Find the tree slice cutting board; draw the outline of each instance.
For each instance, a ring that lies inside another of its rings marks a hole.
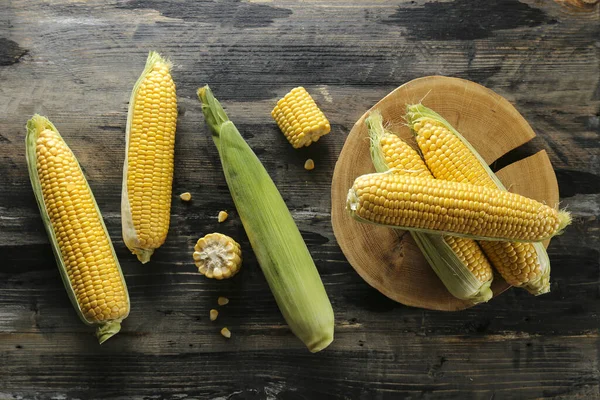
[[[345,210],[346,196],[355,178],[363,174],[375,172],[370,158],[368,134],[364,121],[370,110],[379,109],[391,130],[414,145],[414,140],[404,121],[405,108],[407,104],[420,102],[436,111],[452,124],[475,148],[488,163],[492,163],[510,151],[533,139],[536,134],[518,111],[504,98],[483,86],[462,79],[439,76],[430,76],[409,81],[386,96],[358,120],[349,134],[336,164],[332,184],[332,222],[335,235],[340,247],[350,263],[363,279],[386,296],[406,305],[436,310],[455,311],[470,307],[471,303],[452,297],[425,260],[410,234],[406,232],[354,221]],[[552,166],[546,152],[542,151],[509,165],[496,173],[509,190],[552,205],[558,204],[558,186]],[[497,273],[491,286],[495,297],[510,287]]]

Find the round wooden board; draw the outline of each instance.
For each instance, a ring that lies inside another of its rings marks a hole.
[[[468,308],[471,304],[451,296],[425,260],[409,233],[354,221],[345,210],[346,195],[355,178],[363,174],[374,172],[369,153],[369,143],[367,130],[364,121],[370,110],[379,109],[392,130],[414,145],[411,133],[404,123],[405,108],[407,104],[421,102],[441,114],[471,143],[488,163],[492,163],[500,157],[532,139],[536,135],[527,122],[507,100],[494,92],[478,84],[461,79],[438,76],[431,76],[413,80],[401,86],[386,96],[358,120],[349,134],[336,164],[332,184],[332,224],[337,241],[349,262],[364,280],[388,297],[406,305],[436,310],[454,311]],[[556,178],[547,154],[542,150],[532,156],[514,163],[498,171],[497,175],[509,190],[554,205],[558,203],[558,188]],[[496,274],[492,287],[495,297],[510,287]]]

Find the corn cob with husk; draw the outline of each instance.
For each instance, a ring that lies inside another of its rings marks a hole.
[[[172,185],[174,162],[174,149],[177,112],[177,104],[175,86],[170,74],[171,63],[155,52],[150,52],[144,70],[135,85],[130,99],[126,131],[126,153],[123,174],[122,201],[122,228],[124,241],[131,252],[135,254],[142,263],[148,262],[155,249],[164,243],[169,229]]]
[[[129,314],[129,298],[125,282],[109,236],[91,190],[77,160],[53,124],[44,117],[37,115],[27,122],[26,156],[30,179],[37,202],[65,288],[78,315],[85,324],[97,327],[96,334],[100,344],[119,332],[122,320]]]
[[[208,87],[198,89],[198,94],[206,121],[213,134],[213,140],[218,150],[226,180],[239,215],[257,259],[280,309],[289,326],[296,336],[301,339],[311,352],[317,352],[328,346],[333,340],[334,317],[332,308],[315,265],[303,239],[282,197],[262,164],[240,134]]]
[[[489,300],[493,295],[490,288],[493,277],[492,268],[482,251],[474,240],[447,236],[427,234],[413,231],[412,236],[432,268],[448,290],[453,296],[463,300],[467,300],[475,304]],[[372,111],[365,122],[368,127],[371,144],[370,149],[374,166],[378,172],[384,172],[390,170],[394,173],[401,173],[421,177],[433,179],[432,175],[418,153],[398,136],[384,128],[381,114],[377,111]]]
[[[482,158],[466,139],[443,118],[437,113],[421,104],[407,106],[407,120],[414,134],[426,162],[436,178],[459,182],[465,182],[492,188],[506,189]],[[546,293],[550,291],[550,265],[547,253],[542,243],[528,243],[481,241],[480,244],[494,266],[508,283],[514,286],[523,288],[535,295]]]
[[[436,233],[482,240],[492,240],[534,242],[543,241],[561,233],[571,220],[569,213],[556,210],[539,202],[514,193],[472,184],[446,181],[387,172],[363,175],[357,178],[349,191],[347,199],[347,209],[354,218],[360,221],[430,233]]]

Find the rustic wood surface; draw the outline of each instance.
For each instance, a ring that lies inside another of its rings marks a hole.
[[[410,1],[166,1],[68,1],[1,0],[0,7],[0,399],[10,399],[445,399],[600,398],[600,10],[594,0]],[[399,305],[370,287],[349,265],[335,242],[330,222],[330,184],[335,162],[350,129],[363,113],[391,90],[415,77],[438,74],[466,78],[489,87],[512,102],[532,126],[538,137],[492,163],[495,170],[545,149],[555,169],[562,202],[574,215],[574,224],[548,247],[552,265],[552,293],[536,298],[514,288],[485,305],[454,313],[428,311]],[[77,319],[60,280],[27,177],[24,153],[24,123],[35,111],[51,118],[80,159],[112,235],[129,287],[133,310],[119,335],[99,347],[91,330]],[[195,94],[196,87],[209,82],[281,190],[313,254],[336,313],[336,340],[326,351],[311,355],[286,327],[251,252],[231,200]],[[151,48],[173,58],[180,106],[171,229],[167,242],[146,266],[140,265],[121,243],[119,208],[126,114],[130,91]],[[279,132],[268,114],[276,99],[298,84],[306,86],[332,122],[332,133],[308,149],[294,151]],[[208,281],[197,274],[191,260],[192,246],[200,235],[218,230],[241,240],[246,262],[237,278],[223,282]],[[208,312],[220,294],[230,298],[215,324],[209,321]],[[188,190],[195,197],[190,204],[181,203],[175,195]],[[230,210],[230,220],[220,225],[215,219],[220,209]],[[227,341],[217,333],[227,325],[234,335]],[[315,159],[315,171],[303,170],[304,159]]]

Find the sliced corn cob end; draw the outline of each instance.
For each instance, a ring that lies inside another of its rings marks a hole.
[[[208,278],[213,278],[218,280],[231,278],[238,273],[241,267],[242,260],[241,255],[241,247],[235,240],[228,236],[218,233],[211,233],[198,240],[194,248],[193,258],[200,273]]]
[[[164,243],[169,228],[174,158],[174,149],[177,112],[177,103],[175,86],[170,73],[171,63],[155,52],[150,52],[144,70],[135,85],[130,100],[126,132],[126,151],[122,195],[122,226],[124,242],[143,264],[148,262],[154,250]]]
[[[466,139],[443,118],[434,111],[420,104],[408,105],[406,118],[414,134],[423,156],[436,178],[452,181],[469,183],[506,190],[505,188],[487,164]],[[504,279],[513,286],[521,287],[536,295],[550,292],[550,265],[547,253],[543,245],[539,243],[493,242],[481,241],[480,244],[489,259]]]
[[[100,344],[119,332],[122,320],[128,316],[130,304],[125,282],[109,236],[91,190],[77,160],[52,123],[44,117],[36,115],[27,123],[26,149],[29,174],[36,199],[66,290],[77,313],[84,323],[97,327],[96,335]]]
[[[556,210],[536,201],[514,193],[463,183],[416,177],[404,174],[388,173],[366,174],[357,178],[349,192],[347,200],[347,209],[354,218],[367,222],[433,233],[439,233],[476,239],[533,242],[543,241],[560,233],[572,220],[568,212]]]
[[[413,231],[411,234],[430,265],[450,293],[457,298],[468,301],[474,304],[487,301],[492,298],[493,294],[490,288],[493,277],[492,267],[476,242],[470,239],[449,236],[433,235]],[[369,115],[365,121],[369,131],[371,157],[378,172],[384,172],[391,168],[391,173],[399,173],[433,179],[431,173],[416,150],[398,136],[384,128],[382,114],[376,110]]]
[[[294,148],[301,148],[319,140],[320,137],[329,133],[331,128],[328,120],[307,91],[302,87],[298,87],[293,89],[280,100],[277,103],[271,114],[284,135]]]

